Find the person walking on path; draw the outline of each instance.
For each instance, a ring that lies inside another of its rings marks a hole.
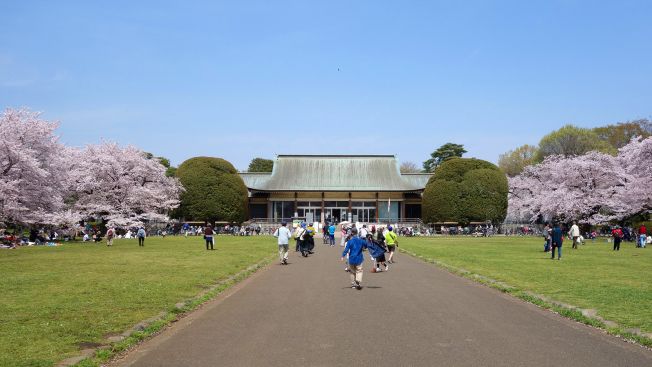
[[[576,221],[574,221],[569,231],[569,236],[573,239],[572,248],[577,250],[579,241],[580,235],[580,231]]]
[[[387,262],[392,263],[394,263],[393,258],[395,251],[395,249],[398,245],[398,236],[393,232],[393,228],[390,224],[387,228],[387,232],[384,235],[385,242],[387,246],[389,254],[388,257]]]
[[[563,239],[563,234],[561,229],[559,223],[555,223],[554,227],[551,232],[552,248],[551,247],[552,254],[551,259],[555,259],[555,249],[557,249],[558,260],[562,259],[561,258]]]
[[[313,254],[315,245],[314,238],[316,234],[316,231],[313,225],[314,224],[308,224],[306,228],[306,235],[304,236],[307,243],[307,249],[309,254]]]
[[[113,240],[115,236],[115,231],[113,227],[109,227],[106,234],[107,242],[107,246],[109,247],[113,245]]]
[[[647,234],[647,230],[645,225],[643,224],[642,223],[638,230],[639,238],[639,243],[637,247],[644,248],[645,248],[646,244]]]
[[[146,236],[146,232],[144,228],[144,227],[141,226],[138,230],[137,233],[138,242],[140,247],[144,247],[144,243]]]
[[[305,222],[302,222],[299,228],[295,232],[295,236],[298,240],[298,247],[300,252],[303,257],[308,257],[309,252],[308,247],[309,249],[309,244],[307,238],[308,237],[307,230],[307,226]]]
[[[273,235],[275,237],[278,239],[279,255],[280,265],[287,265],[289,246],[289,242],[291,235],[290,230],[286,227],[287,223],[282,221],[281,227],[277,228]]]
[[[379,227],[376,229],[376,238],[375,238],[378,243],[382,245],[380,246],[386,247],[385,241],[385,237],[383,233],[385,228]]]
[[[362,227],[359,232],[359,236],[364,239],[368,238],[367,237],[368,232],[366,224],[363,224]]]
[[[209,224],[205,227],[204,232],[204,237],[206,244],[206,250],[209,250],[209,246],[211,251],[215,249],[213,248],[214,244],[213,239],[214,232],[211,225]]]
[[[615,227],[612,232],[612,234],[614,242],[613,250],[615,251],[619,251],[620,249],[620,245],[623,237],[623,233],[619,226],[615,226]]]
[[[336,227],[334,223],[332,223],[328,228],[329,243],[331,247],[334,247],[335,245],[335,235]]]
[[[351,238],[347,242],[344,250],[341,256],[341,261],[344,261],[348,254],[348,263],[351,282],[351,288],[362,289],[361,283],[362,281],[363,270],[362,265],[364,258],[362,251],[367,248],[367,240],[359,237],[357,228],[353,227],[351,230]]]
[[[304,223],[302,223],[296,227],[294,231],[293,236],[295,240],[296,245],[295,246],[295,252],[299,252],[301,249],[301,238],[305,230],[303,228]]]
[[[348,241],[347,237],[349,236],[349,229],[345,224],[341,224],[341,236],[342,234],[340,246],[343,247],[345,246],[346,242],[347,241]]]
[[[329,231],[329,227],[328,223],[323,223],[322,226],[323,244],[330,244],[329,239],[329,235],[328,237]]]

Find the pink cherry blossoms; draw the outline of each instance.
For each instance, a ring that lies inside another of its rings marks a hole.
[[[554,219],[566,221],[577,220],[582,223],[597,224],[623,220],[638,214],[648,213],[652,212],[652,137],[646,139],[636,138],[620,150],[617,156],[595,152],[573,157],[552,156],[545,159],[542,163],[526,168],[523,173],[509,180],[510,190],[509,197],[508,218],[533,222],[539,220],[548,221]]]
[[[143,152],[133,147],[122,148],[113,143],[90,145],[81,149],[63,146],[54,133],[59,124],[41,119],[37,113],[23,109],[17,110],[7,109],[0,116],[0,222],[21,224],[48,224],[69,227],[83,219],[100,218],[114,225],[123,226],[138,225],[150,220],[162,221],[167,219],[167,212],[179,204],[178,198],[182,188],[177,179],[165,176],[165,168],[155,159],[148,159]]]

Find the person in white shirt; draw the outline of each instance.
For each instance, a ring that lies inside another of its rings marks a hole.
[[[366,224],[363,224],[362,228],[360,229],[359,236],[360,237],[364,239],[366,239],[366,237],[369,232],[368,232]]]
[[[577,250],[580,239],[580,231],[576,221],[574,221],[572,225],[568,234],[573,240],[572,248]]]
[[[281,265],[287,265],[289,245],[289,241],[291,237],[291,233],[287,227],[287,222],[282,222],[280,227],[273,234],[278,240],[279,253],[279,257]]]

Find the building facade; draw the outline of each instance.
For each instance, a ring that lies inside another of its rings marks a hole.
[[[412,219],[417,220],[421,218],[421,195],[432,174],[401,174],[396,156],[390,155],[280,155],[275,159],[272,173],[240,173],[249,191],[249,211],[251,220],[264,220],[270,222],[290,221],[296,219],[325,223],[347,221],[373,223],[399,222]]]

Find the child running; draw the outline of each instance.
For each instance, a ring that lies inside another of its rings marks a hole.
[[[382,264],[384,267],[384,272],[390,270],[386,262],[385,255],[386,249],[379,243],[373,240],[373,236],[370,232],[367,236],[367,248],[369,252],[371,257],[373,258],[374,262],[375,271],[379,272],[383,271],[380,266]]]
[[[362,252],[367,246],[367,241],[357,236],[358,233],[357,228],[353,227],[351,231],[352,238],[347,241],[344,251],[342,252],[341,261],[344,261],[346,256],[348,255],[348,260],[351,282],[351,287],[359,290],[363,289],[361,285],[363,272],[362,263],[364,259]]]
[[[395,247],[398,246],[398,240],[397,235],[393,232],[393,228],[390,224],[387,228],[387,232],[384,235],[385,244],[387,245],[389,254],[388,261],[390,263],[394,263],[393,258],[395,251]]]

